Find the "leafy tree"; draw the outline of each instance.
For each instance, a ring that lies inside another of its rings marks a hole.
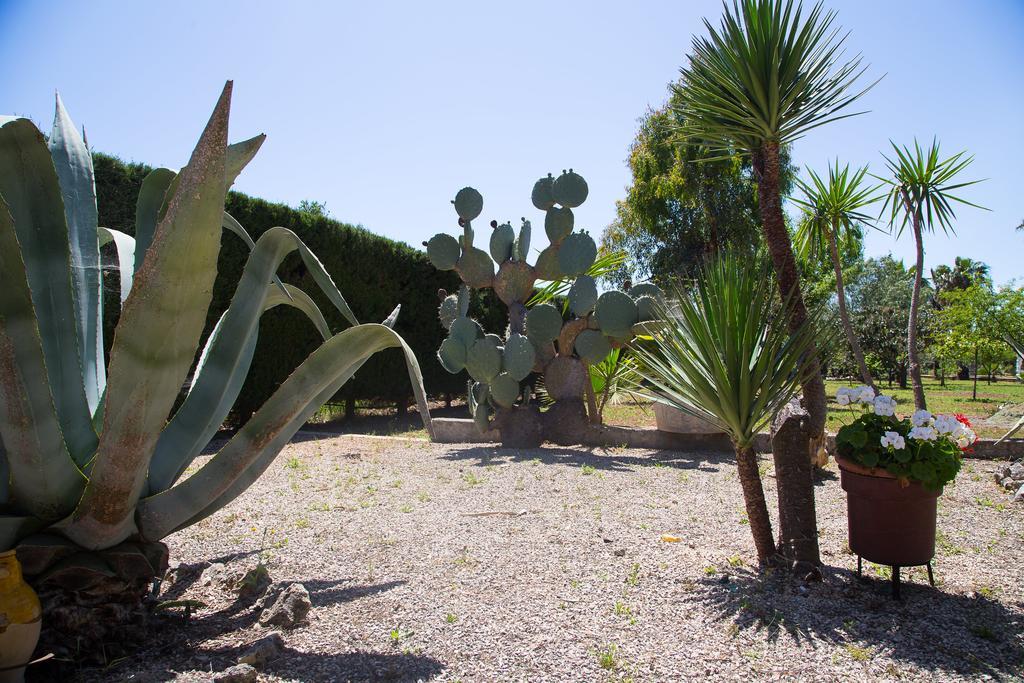
[[[676,276],[690,278],[705,257],[722,249],[752,252],[761,241],[757,213],[757,198],[750,160],[737,154],[709,162],[710,152],[701,146],[679,141],[677,133],[684,123],[679,111],[682,96],[673,88],[667,103],[659,109],[647,111],[630,148],[628,162],[633,178],[625,199],[617,204],[617,219],[604,231],[603,242],[606,247],[626,251],[629,259],[611,278],[618,285],[625,281],[649,278],[664,284]],[[784,149],[783,182],[787,192],[794,175]]]
[[[896,154],[895,159],[884,156],[891,176],[887,178],[879,178],[889,185],[883,213],[888,209],[890,226],[896,228],[898,238],[909,225],[914,237],[917,255],[913,290],[908,321],[907,344],[910,371],[916,408],[920,410],[927,409],[921,376],[921,368],[916,337],[918,328],[919,308],[924,262],[923,234],[940,228],[946,233],[955,233],[952,223],[955,217],[951,202],[982,208],[953,194],[958,189],[974,184],[980,181],[954,182],[959,174],[973,161],[973,156],[964,156],[966,152],[960,152],[944,160],[939,159],[939,142],[935,139],[926,151],[915,139],[913,150],[891,143]]]
[[[808,317],[791,242],[782,208],[782,148],[812,129],[852,114],[845,111],[863,92],[850,89],[862,73],[860,57],[841,64],[843,36],[834,26],[835,12],[824,12],[818,3],[804,16],[802,6],[790,0],[735,0],[727,9],[718,30],[705,20],[709,36],[695,37],[688,65],[681,69],[678,110],[683,122],[682,137],[690,143],[706,146],[716,154],[711,158],[729,158],[738,152],[751,157],[757,188],[761,226],[781,294],[793,302],[790,324],[794,332],[803,326]],[[808,453],[783,454],[779,474],[781,552],[799,563],[820,564],[817,542],[807,546],[800,540],[817,536],[810,467]],[[815,457],[822,447],[826,410],[825,391],[815,348],[808,349],[814,361],[803,385],[804,401],[811,418],[811,439],[807,447]],[[780,474],[794,465],[792,477]]]
[[[793,200],[805,211],[797,233],[798,249],[812,259],[826,252],[833,266],[839,318],[845,335],[863,382],[874,389],[874,382],[848,315],[839,242],[862,241],[862,225],[871,223],[872,219],[861,211],[876,200],[876,187],[864,185],[867,167],[859,168],[851,176],[848,164],[841,169],[837,160],[829,169],[827,182],[812,170],[808,169],[811,182],[796,181],[804,197]]]
[[[975,284],[991,283],[988,264],[965,257],[955,257],[953,267],[943,264],[931,270],[933,289],[934,287],[933,305],[941,308],[941,296],[943,292],[954,290],[964,290]]]

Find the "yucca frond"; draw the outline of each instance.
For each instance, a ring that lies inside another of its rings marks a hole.
[[[819,2],[804,16],[802,3],[791,0],[734,0],[731,7],[727,3],[719,29],[705,19],[708,35],[694,38],[688,64],[681,69],[681,80],[675,87],[682,103],[678,110],[683,122],[680,134],[686,139],[721,153],[717,158],[723,158],[736,151],[748,153],[758,149],[763,142],[791,143],[812,129],[830,122],[863,113],[847,109],[877,81],[860,90],[851,89],[866,70],[860,55],[843,62],[843,46],[846,36],[835,23],[836,12],[824,10]]]
[[[816,314],[794,333],[788,329],[792,303],[778,306],[771,272],[763,265],[754,266],[727,253],[705,265],[691,290],[673,292],[673,305],[663,307],[659,317],[666,322],[653,335],[655,345],[633,345],[632,350],[639,363],[639,374],[646,382],[637,389],[648,397],[716,425],[729,435],[738,449],[748,447],[779,408],[797,394],[813,363],[809,351],[815,344]]]

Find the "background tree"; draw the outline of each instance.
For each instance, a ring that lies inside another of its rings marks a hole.
[[[826,182],[812,170],[808,169],[811,182],[796,181],[804,197],[793,199],[805,211],[796,236],[798,250],[812,259],[826,252],[833,267],[839,319],[862,380],[867,385],[874,388],[872,376],[849,318],[847,309],[839,242],[862,241],[861,225],[872,223],[870,218],[860,210],[875,201],[877,187],[864,185],[867,167],[856,170],[851,176],[848,164],[840,169],[838,160],[829,169]]]
[[[919,307],[924,263],[923,232],[934,232],[936,225],[946,233],[955,233],[952,223],[955,217],[951,202],[982,208],[953,194],[955,190],[974,184],[980,181],[954,182],[959,174],[973,161],[973,156],[964,156],[966,152],[960,152],[944,160],[939,159],[939,142],[934,138],[930,147],[925,151],[915,139],[913,150],[891,143],[896,155],[895,160],[883,155],[887,163],[891,178],[878,178],[888,184],[889,188],[882,214],[888,210],[890,226],[896,228],[898,238],[909,225],[915,241],[916,255],[915,277],[908,321],[907,342],[909,364],[916,409],[927,409],[921,376],[921,367],[916,336],[918,328]]]
[[[652,279],[664,285],[674,277],[691,277],[705,257],[721,249],[752,251],[760,242],[756,188],[752,178],[750,160],[737,155],[712,161],[707,150],[696,144],[680,143],[676,132],[684,125],[679,112],[680,96],[677,90],[671,90],[668,102],[660,109],[648,111],[641,121],[627,160],[633,179],[625,198],[617,205],[617,219],[604,231],[603,244],[609,249],[626,251],[628,260],[610,279],[618,286],[626,280]],[[788,190],[793,174],[787,162],[784,166],[784,184]]]
[[[689,64],[681,69],[678,110],[683,122],[681,136],[690,143],[707,146],[720,158],[729,158],[738,152],[751,157],[758,190],[758,206],[763,234],[782,296],[794,301],[790,323],[795,332],[805,324],[807,312],[800,285],[797,265],[782,208],[781,149],[811,129],[854,113],[843,113],[863,92],[850,89],[862,73],[860,57],[841,64],[843,38],[834,24],[835,12],[824,13],[819,3],[805,16],[800,5],[788,0],[736,0],[726,11],[718,30],[705,20],[708,36],[694,38]],[[807,454],[775,454],[780,504],[780,552],[798,562],[819,565],[818,546],[801,545],[801,540],[817,535],[810,461],[822,449],[826,410],[826,398],[816,348],[809,349],[815,360],[803,386],[804,403],[812,420]]]
[[[934,292],[932,299],[933,303],[937,308],[941,306],[941,296],[943,292],[954,290],[964,290],[975,284],[987,282],[991,283],[989,276],[989,269],[988,264],[965,257],[959,257],[955,257],[953,267],[943,264],[931,270],[931,279]]]

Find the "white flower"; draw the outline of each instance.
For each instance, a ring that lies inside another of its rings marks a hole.
[[[836,398],[837,403],[841,406],[845,406],[849,405],[850,401],[850,395],[841,388],[837,393]]]
[[[963,449],[968,447],[976,441],[977,437],[975,432],[970,428],[962,424],[962,430],[955,436],[955,440],[959,448]]]
[[[896,450],[901,450],[905,448],[905,440],[903,436],[896,432],[887,430],[881,438],[881,444],[884,449],[891,446]]]
[[[938,435],[934,427],[930,426],[916,426],[909,432],[909,438],[921,441],[931,441],[937,438]]]
[[[939,434],[950,434],[955,436],[964,426],[952,415],[940,415],[935,417],[934,426],[936,430]]]
[[[896,401],[891,397],[880,395],[873,399],[873,411],[876,415],[885,416],[893,416],[895,413]]]
[[[928,426],[935,417],[927,410],[917,410],[913,415],[911,419],[914,426],[917,427]]]
[[[859,385],[854,391],[859,402],[863,404],[871,404],[875,398],[875,393],[873,389],[866,385]]]

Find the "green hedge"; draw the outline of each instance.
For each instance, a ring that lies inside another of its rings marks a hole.
[[[397,303],[403,306],[395,328],[416,352],[429,394],[464,393],[466,377],[447,374],[434,355],[444,336],[436,316],[438,288],[454,291],[459,283],[455,273],[434,270],[422,252],[359,227],[231,191],[225,207],[256,239],[273,225],[291,228],[316,253],[361,322],[383,321]],[[231,422],[235,424],[245,420],[319,343],[319,336],[304,315],[289,307],[276,307],[262,316],[255,358],[241,395],[232,413]],[[150,167],[141,164],[127,163],[106,154],[94,154],[100,225],[134,234],[135,204],[139,188]],[[346,399],[406,402],[411,399],[410,385],[400,350],[392,349],[372,357],[335,399]],[[213,298],[207,322],[207,333],[228,305],[249,253],[239,238],[225,232]],[[300,287],[314,297],[334,332],[347,325],[318,289],[297,255],[291,254],[278,271],[282,280]],[[504,324],[504,313],[491,298],[480,298],[473,310],[482,312],[489,330]],[[107,327],[113,327],[117,313],[116,297],[107,296]]]

